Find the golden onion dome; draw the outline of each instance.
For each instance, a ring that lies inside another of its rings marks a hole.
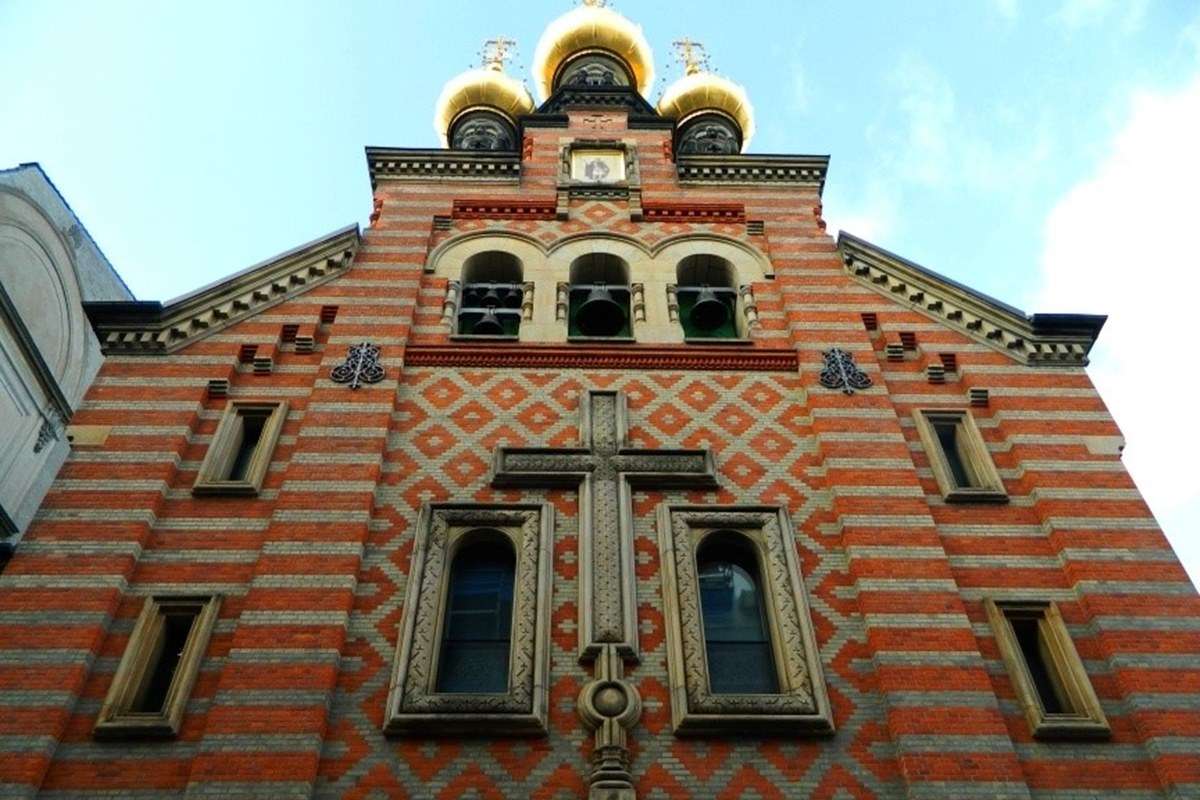
[[[686,43],[685,48],[686,75],[667,88],[657,106],[658,112],[664,116],[677,118],[677,125],[682,126],[691,118],[704,113],[719,113],[733,120],[739,127],[742,137],[742,152],[747,149],[755,131],[754,112],[745,89],[729,80],[704,70],[701,61],[692,58],[691,49],[695,43]]]
[[[434,126],[444,146],[449,146],[450,134],[456,120],[467,111],[488,110],[498,112],[514,123],[519,116],[533,112],[534,103],[527,88],[519,81],[504,73],[503,64],[512,43],[506,40],[493,40],[485,45],[484,66],[465,72],[450,80],[445,86],[435,108]]]
[[[559,18],[548,26],[538,43],[532,70],[540,102],[546,100],[554,89],[554,81],[564,64],[576,55],[587,52],[599,52],[614,55],[630,68],[635,86],[643,96],[648,95],[654,80],[654,68],[652,51],[640,27],[603,4],[603,0],[584,0],[584,4]]]

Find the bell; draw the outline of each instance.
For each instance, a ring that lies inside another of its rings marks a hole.
[[[498,336],[504,334],[504,329],[495,312],[494,306],[488,306],[483,315],[473,326],[471,330],[472,335],[479,335]]]
[[[495,286],[490,286],[487,292],[481,299],[479,305],[482,307],[490,309],[501,305],[501,299],[498,291]]]
[[[482,288],[474,285],[467,285],[463,294],[463,301],[464,307],[468,308],[483,307],[482,301],[484,294]]]
[[[624,307],[614,299],[606,284],[596,283],[576,313],[576,321],[581,331],[587,336],[610,337],[619,333],[625,326],[627,313]]]
[[[707,285],[702,285],[696,300],[690,311],[689,319],[694,327],[703,331],[714,331],[728,322],[730,316],[728,307],[717,298],[715,292]]]
[[[523,292],[519,289],[514,287],[506,290],[503,296],[503,304],[506,308],[513,309],[520,308],[523,300]]]

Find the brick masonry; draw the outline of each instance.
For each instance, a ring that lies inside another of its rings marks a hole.
[[[372,224],[350,271],[165,357],[110,356],[74,422],[113,427],[103,446],[75,448],[0,584],[0,798],[581,797],[591,742],[575,715],[575,697],[591,673],[576,660],[577,500],[570,491],[500,491],[489,489],[490,452],[499,445],[568,445],[577,437],[577,396],[591,387],[626,391],[634,443],[654,447],[711,447],[717,458],[722,489],[711,493],[638,492],[634,498],[638,613],[643,659],[630,673],[646,704],[632,734],[633,770],[641,798],[1148,798],[1200,797],[1200,600],[1109,442],[1121,435],[1082,368],[1024,366],[850,278],[821,219],[817,187],[679,185],[662,130],[626,130],[622,115],[572,114],[569,129],[529,129],[520,184],[379,181]],[[599,230],[653,244],[671,236],[708,232],[747,242],[769,254],[776,277],[754,286],[761,322],[754,346],[794,350],[800,371],[657,370],[403,367],[408,345],[450,343],[440,322],[445,280],[423,274],[430,249],[460,234],[489,228],[518,231],[548,243]],[[543,739],[386,739],[381,732],[417,513],[426,500],[544,500],[555,505],[550,736]],[[783,504],[791,515],[838,730],[833,739],[739,738],[677,739],[670,730],[655,509],[662,502]],[[226,598],[177,742],[99,743],[92,726],[145,594],[170,590],[223,593]],[[1110,742],[1033,742],[984,617],[983,597],[1054,599],[1065,617],[1114,731]],[[637,144],[645,204],[739,204],[766,232],[748,236],[745,223],[632,221],[624,201],[573,201],[568,221],[453,213],[492,196],[536,205],[555,197],[561,142],[598,131]],[[223,409],[230,400],[287,399],[291,409],[262,492],[257,498],[194,498],[189,491]],[[988,389],[989,404],[972,409],[1012,500],[1006,505],[945,505],[912,421],[916,407],[967,407],[969,389]],[[383,348],[385,381],[353,391],[328,379],[350,345],[367,339]],[[821,352],[835,346],[852,352],[875,386],[851,396],[820,387]],[[247,344],[273,354],[269,372],[238,359]],[[957,364],[941,384],[928,381],[927,365],[947,361]],[[916,343],[894,362],[884,348],[909,333]],[[291,325],[311,336],[311,348],[295,346]],[[227,396],[207,392],[212,380],[228,380]],[[862,314],[875,314],[878,330],[864,328]]]

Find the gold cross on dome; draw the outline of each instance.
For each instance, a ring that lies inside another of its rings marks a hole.
[[[601,8],[607,6],[607,0],[582,0],[583,5],[587,7]]]
[[[685,36],[683,39],[675,41],[673,45],[678,53],[677,60],[684,65],[686,75],[696,74],[709,67],[709,58],[704,45]]]
[[[502,36],[498,36],[484,42],[481,54],[482,66],[501,72],[505,63],[514,56],[516,41]]]

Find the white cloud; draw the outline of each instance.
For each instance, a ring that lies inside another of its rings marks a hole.
[[[1092,377],[1128,440],[1124,460],[1197,583],[1200,574],[1200,484],[1193,464],[1200,449],[1200,426],[1193,424],[1196,389],[1200,387],[1192,369],[1197,299],[1200,295],[1200,261],[1195,254],[1194,235],[1197,225],[1196,187],[1200,185],[1200,159],[1195,150],[1200,138],[1200,77],[1198,73],[1186,87],[1169,93],[1140,93],[1132,99],[1129,116],[1094,175],[1065,194],[1047,219],[1042,265],[1042,284],[1035,308],[1048,311],[1092,311],[1111,315],[1093,357]]]
[[[806,113],[809,109],[810,102],[808,86],[805,70],[800,64],[793,64],[791,68],[792,88],[792,99],[796,110],[802,113]]]
[[[879,166],[871,178],[860,185],[844,206],[832,192],[829,217],[833,231],[841,227],[866,238],[881,237],[893,229],[905,204],[905,193],[914,190],[968,190],[974,193],[992,193],[1010,197],[1033,186],[1041,177],[1044,164],[1053,157],[1054,141],[1049,128],[1025,109],[1001,107],[963,113],[950,80],[922,58],[908,54],[885,78],[892,89],[892,100],[882,108],[876,121],[867,128],[866,137],[876,152]]]
[[[1093,25],[1115,23],[1126,31],[1136,30],[1143,24],[1149,4],[1149,0],[1064,0],[1055,17],[1069,29],[1077,29]]]
[[[991,0],[991,4],[994,10],[1003,18],[1008,21],[1013,21],[1019,16],[1020,10],[1018,0]]]
[[[844,231],[874,242],[881,243],[885,242],[896,225],[898,210],[898,199],[893,187],[876,180],[869,182],[856,199],[857,203],[852,209],[843,214],[839,208],[825,214],[829,230],[834,236],[839,231]]]
[[[903,58],[889,79],[896,91],[898,109],[904,120],[903,126],[896,131],[902,138],[901,147],[893,152],[901,155],[909,170],[910,177],[929,186],[943,184],[948,178],[948,157],[955,132],[956,102],[954,91],[947,80],[924,60],[911,56]]]

